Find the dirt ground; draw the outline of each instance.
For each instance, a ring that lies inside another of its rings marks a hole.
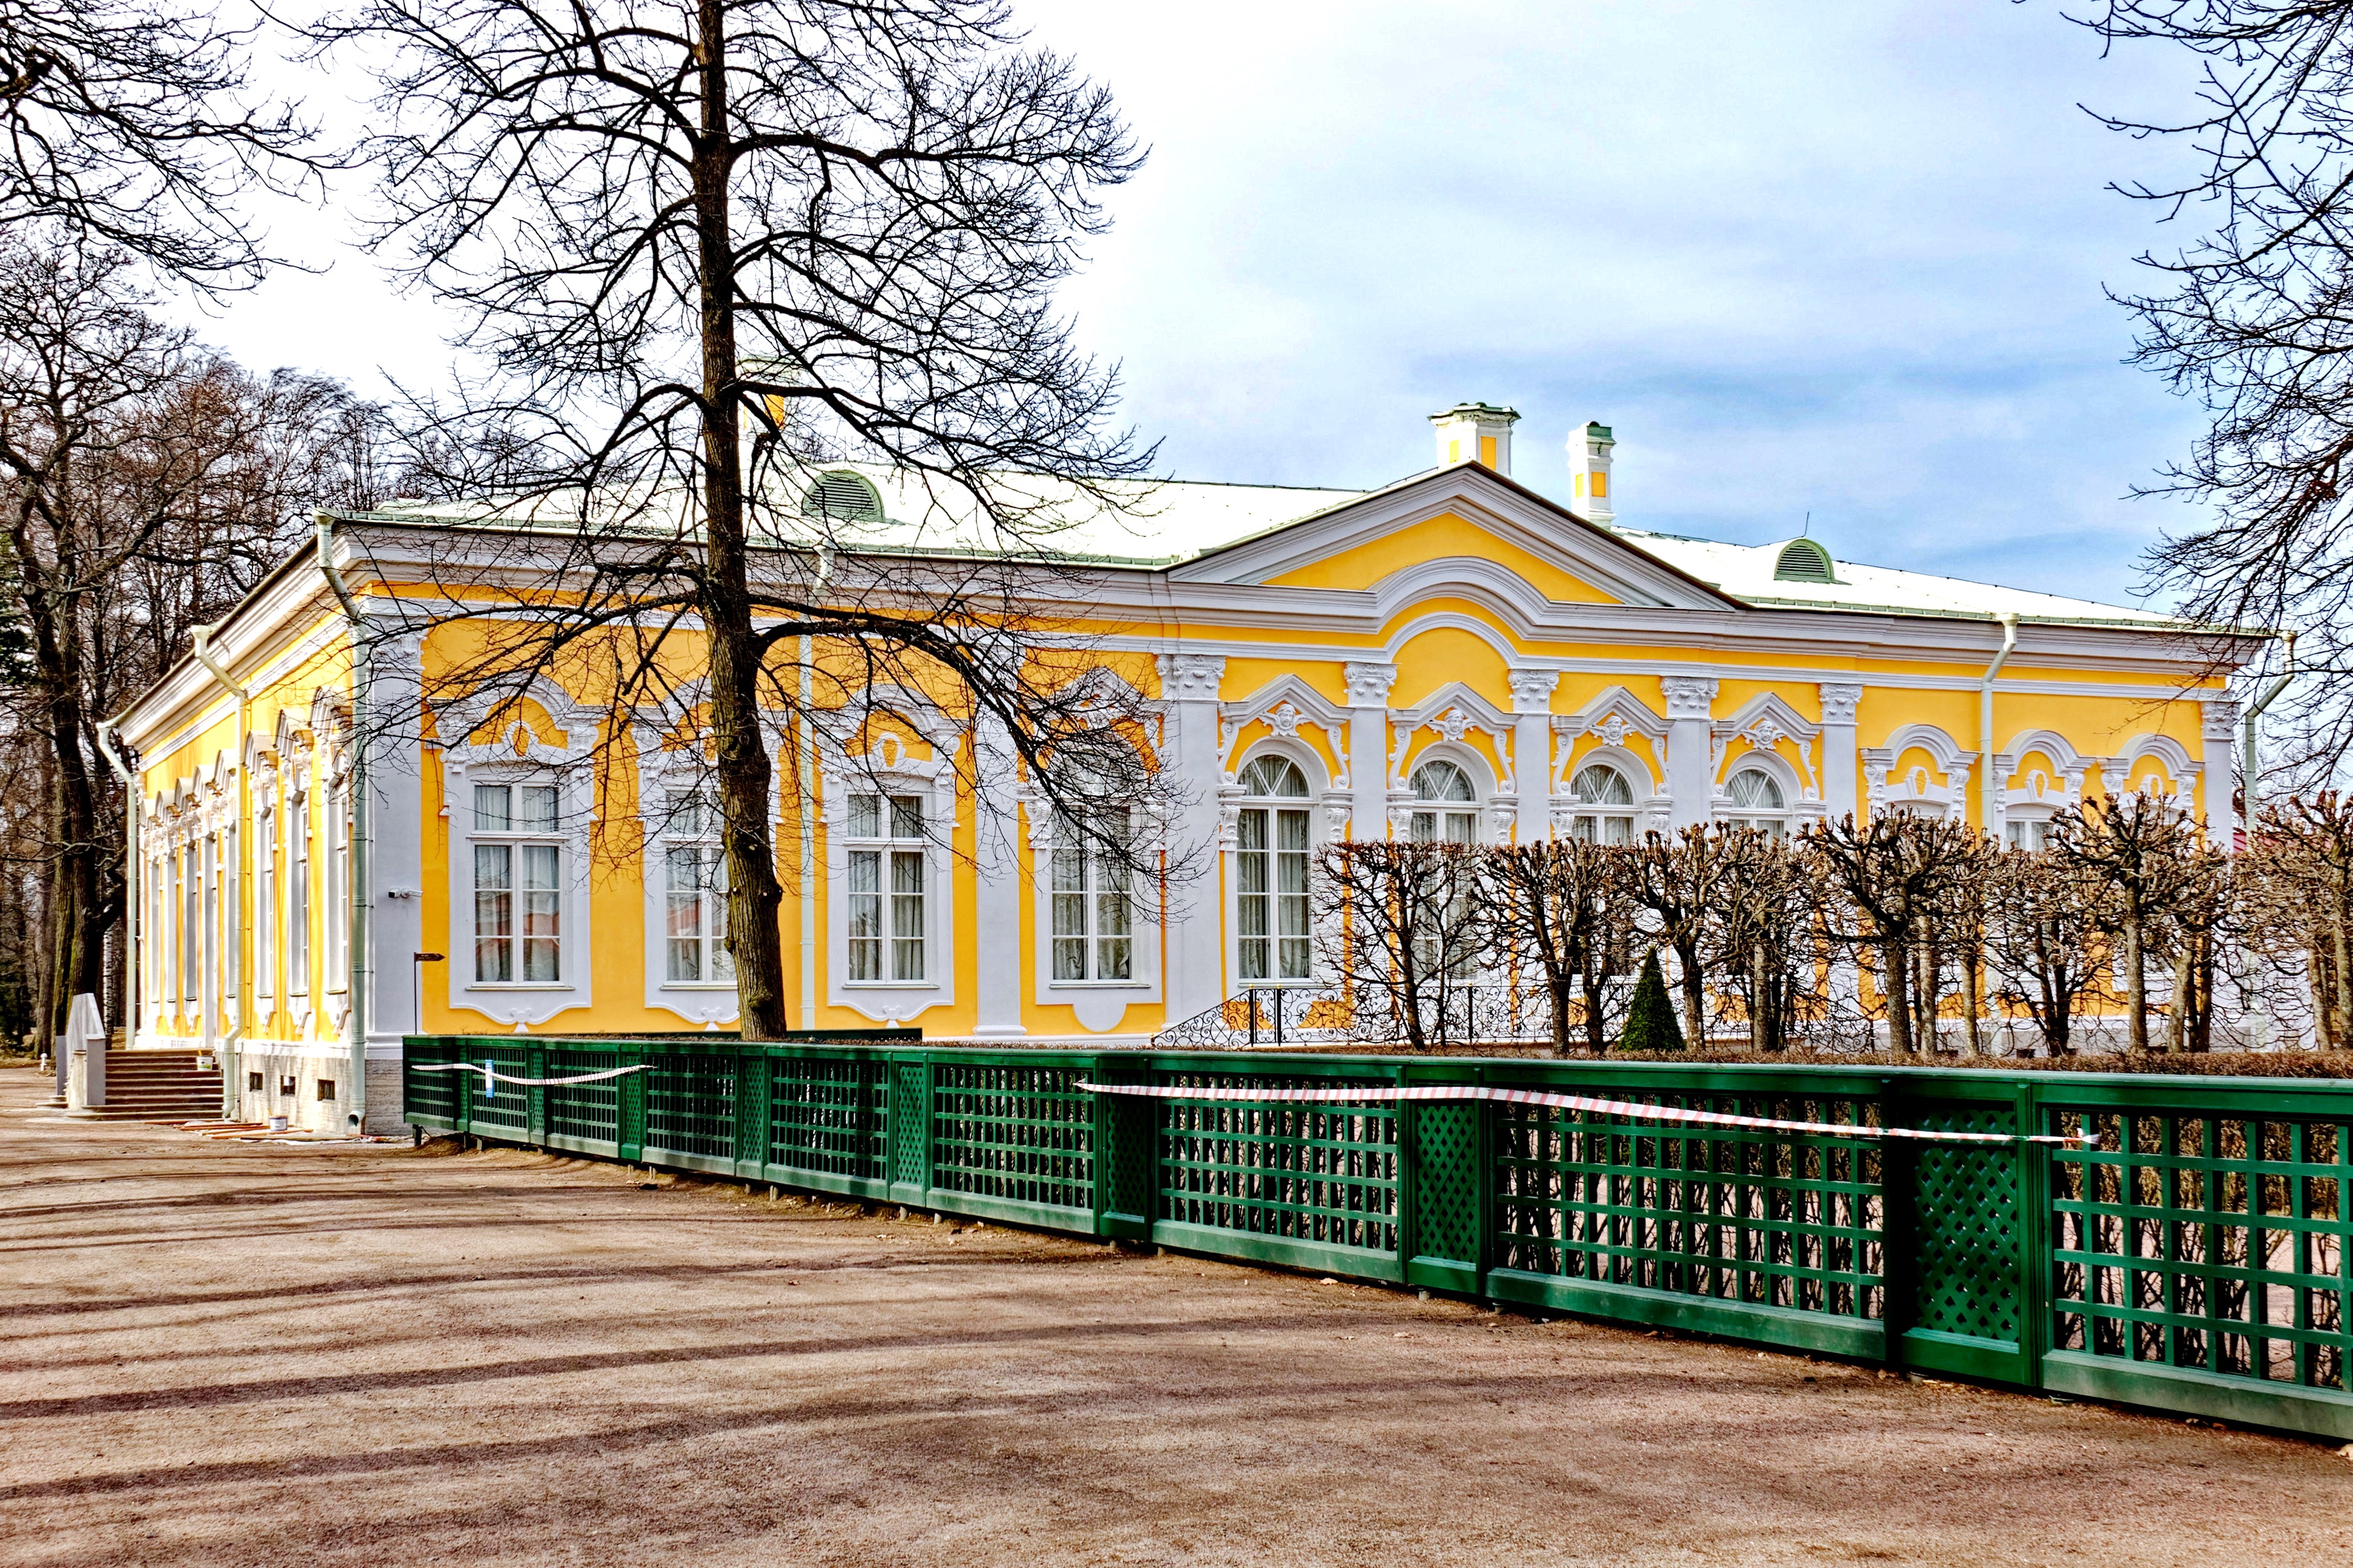
[[[895,1220],[524,1152],[219,1144],[164,1128],[70,1123],[37,1108],[40,1079],[0,1070],[0,1563],[2337,1563],[2353,1560],[2353,1464],[2321,1444],[1877,1375],[1872,1370],[1564,1321],[1543,1322],[1409,1294],[1008,1231]]]

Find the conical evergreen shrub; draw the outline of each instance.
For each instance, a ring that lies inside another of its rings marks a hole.
[[[1619,1043],[1619,1049],[1625,1052],[1676,1052],[1685,1049],[1684,1038],[1664,981],[1655,950],[1648,955],[1638,980]]]

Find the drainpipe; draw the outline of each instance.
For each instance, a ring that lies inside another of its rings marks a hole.
[[[2005,613],[1997,617],[2002,630],[2001,646],[1979,679],[1979,757],[1981,771],[1981,817],[1988,834],[1997,834],[2001,825],[1996,818],[1996,781],[1994,775],[1994,753],[1993,704],[1994,682],[2016,646],[2020,616],[2015,613]]]
[[[237,683],[214,656],[210,645],[218,625],[204,625],[192,628],[192,655],[237,705],[237,755],[241,796],[237,819],[236,873],[240,892],[250,884],[244,861],[248,836],[242,828],[250,806],[248,748],[250,691]],[[239,1006],[236,1026],[224,1031],[219,1043],[222,1076],[223,1120],[237,1121],[237,1047],[251,998],[241,973],[235,977],[239,988]],[[243,910],[227,910],[227,921],[243,926]],[[242,969],[244,943],[240,941],[238,968]]]
[[[121,754],[111,721],[100,721],[95,727],[96,744],[124,787],[126,799],[126,837],[124,975],[123,983],[125,1046],[135,1041],[140,963],[139,955],[140,864],[139,835],[141,795],[138,780]],[[58,1089],[61,1100],[66,1092],[69,1067],[64,1052],[58,1052]]]
[[[2243,756],[2241,817],[2242,826],[2251,825],[2257,808],[2261,770],[2258,720],[2269,706],[2281,695],[2295,677],[2296,632],[2284,633],[2285,653],[2283,671],[2250,707],[2243,719]]]
[[[346,879],[350,1069],[353,1091],[351,1121],[354,1131],[365,1131],[366,1069],[370,858],[366,728],[371,658],[362,614],[333,560],[333,516],[322,510],[315,514],[317,561],[322,575],[342,608],[351,629],[353,669],[352,759],[348,836],[350,865]]]

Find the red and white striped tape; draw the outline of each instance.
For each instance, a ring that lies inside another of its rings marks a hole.
[[[530,1078],[511,1075],[499,1071],[489,1062],[480,1063],[460,1062],[447,1064],[410,1064],[414,1071],[463,1072],[479,1075],[484,1079],[485,1096],[494,1096],[496,1083],[527,1086],[556,1086],[600,1081],[651,1069],[651,1064],[638,1064],[574,1076],[556,1078]]]
[[[1326,1089],[1254,1089],[1097,1083],[1082,1080],[1075,1087],[1092,1092],[1151,1098],[1222,1101],[1304,1101],[1308,1102],[1472,1100],[1543,1106],[1666,1121],[1853,1137],[1986,1143],[2024,1142],[2070,1144],[2094,1142],[2087,1134],[2046,1135],[1957,1131],[1771,1119],[1671,1106],[1543,1091],[1475,1086],[1336,1086]]]

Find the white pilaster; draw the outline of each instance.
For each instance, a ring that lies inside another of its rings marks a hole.
[[[1861,817],[1862,810],[1859,796],[1857,714],[1862,689],[1859,683],[1823,683],[1819,686],[1823,730],[1820,739],[1821,752],[1821,785],[1827,820],[1833,823],[1851,815]]]
[[[2201,702],[2202,775],[2203,804],[2211,843],[2228,853],[2233,848],[2240,821],[2232,802],[2237,772],[2234,749],[2239,734],[2241,706],[2235,700],[2215,699]]]
[[[1388,700],[1398,672],[1393,664],[1350,662],[1344,666],[1349,713],[1349,750],[1354,808],[1350,837],[1364,841],[1388,837],[1388,761],[1389,749]]]
[[[1720,686],[1716,678],[1671,673],[1661,679],[1668,721],[1667,766],[1669,787],[1673,798],[1672,826],[1706,824],[1712,818],[1714,779],[1712,704]]]
[[[1514,716],[1513,762],[1518,789],[1517,841],[1533,844],[1549,836],[1553,729],[1551,707],[1561,672],[1546,669],[1512,669],[1508,676]]]
[[[371,949],[369,958],[368,1055],[398,1058],[402,1035],[418,1031],[415,953],[423,948],[422,694],[421,638],[407,636],[371,648],[366,731],[357,739],[367,747],[368,824],[371,840],[367,859]],[[375,1105],[371,1097],[371,1121],[380,1121],[391,1108]],[[459,966],[455,952],[427,979]]]
[[[1016,761],[1009,736],[1001,719],[985,711],[975,729],[976,912],[974,936],[977,965],[976,1036],[1008,1038],[1025,1034],[1021,1005],[1021,980],[1027,970],[1022,959],[1020,891],[1018,858],[1018,830]]]
[[[1221,893],[1219,841],[1220,770],[1219,765],[1219,690],[1226,661],[1222,656],[1179,654],[1160,656],[1161,695],[1166,704],[1169,727],[1168,764],[1174,768],[1179,803],[1171,834],[1171,880],[1166,931],[1167,1016],[1172,1022],[1195,1016],[1219,1003],[1223,997]]]

